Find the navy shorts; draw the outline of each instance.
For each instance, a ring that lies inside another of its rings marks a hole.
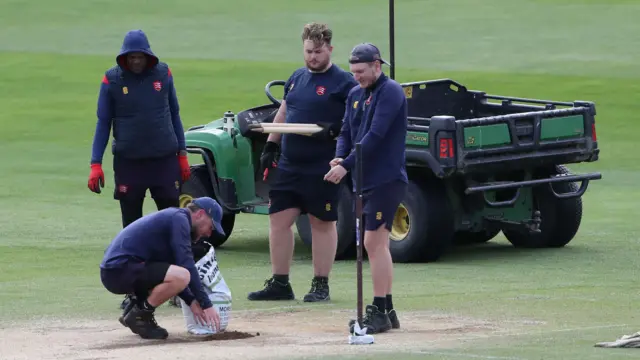
[[[151,291],[156,286],[163,283],[170,264],[162,262],[152,262],[146,263],[129,261],[120,267],[107,269],[101,268],[100,273],[102,284],[109,292],[116,294],[134,294],[141,298],[145,298]]]
[[[277,169],[269,180],[270,184],[269,199],[269,214],[276,213],[291,208],[296,208],[300,209],[301,214],[309,214],[323,221],[337,221],[338,216],[337,209],[339,198],[339,185],[324,180],[324,174],[308,174],[298,173]]]
[[[364,225],[365,231],[372,231],[377,230],[383,223],[387,230],[391,231],[394,217],[398,207],[404,198],[407,190],[407,183],[398,180],[385,184],[376,187],[367,191],[363,192],[363,205]]]
[[[115,184],[114,199],[119,200],[127,198],[136,199],[143,199],[148,189],[152,197],[159,199],[178,199],[181,185],[181,178],[179,162],[177,155],[162,158],[154,159],[133,160],[115,156],[113,160],[114,180]]]

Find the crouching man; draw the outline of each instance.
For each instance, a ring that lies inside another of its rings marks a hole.
[[[191,334],[196,335],[209,335],[225,331],[228,325],[230,319],[232,304],[232,299],[231,292],[222,275],[219,268],[214,248],[211,244],[202,241],[197,248],[197,251],[195,247],[193,252],[196,267],[205,292],[219,316],[220,321],[218,327],[209,326],[198,323],[191,308],[186,303],[182,298],[179,298],[179,305],[182,309],[183,315],[186,322],[187,331]],[[206,250],[206,253],[201,253]]]
[[[222,218],[222,209],[216,201],[208,197],[196,198],[185,208],[169,208],[145,216],[135,221],[120,231],[107,248],[100,266],[101,282],[110,293],[130,295],[131,300],[119,320],[121,324],[145,339],[167,339],[168,331],[157,324],[154,314],[156,308],[176,295],[188,305],[198,323],[220,329],[219,316],[203,286],[196,267],[192,251],[192,243],[204,236],[210,237],[214,227],[219,234],[224,234],[220,222]]]

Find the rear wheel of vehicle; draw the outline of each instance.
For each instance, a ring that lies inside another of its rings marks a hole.
[[[493,239],[499,234],[501,230],[500,228],[494,229],[484,229],[481,231],[476,232],[466,231],[460,231],[455,233],[454,238],[454,244],[459,245],[469,245],[485,243]]]
[[[441,182],[435,180],[418,183],[410,179],[406,194],[395,214],[390,235],[390,250],[393,261],[397,263],[420,262],[433,262],[438,260],[449,248],[452,243],[454,228],[453,218],[444,187]]]
[[[355,220],[353,210],[353,195],[347,185],[343,184],[340,188],[341,193],[338,205],[338,219],[336,224],[338,236],[338,242],[335,259],[340,260],[351,258],[355,255],[356,246]],[[299,216],[296,220],[296,228],[301,239],[304,244],[311,248],[312,244],[311,227],[307,214]]]
[[[215,199],[208,171],[205,165],[197,165],[191,167],[191,176],[182,186],[179,201],[179,205],[182,209],[195,198],[200,197],[207,196]],[[234,228],[236,214],[224,212],[221,224],[225,234],[224,236],[218,234],[214,232],[211,237],[201,239],[210,243],[216,248],[226,242]]]
[[[568,199],[558,199],[551,191],[548,185],[543,185],[535,188],[533,192],[534,199],[534,210],[540,211],[541,220],[539,233],[530,233],[525,230],[503,229],[505,236],[514,246],[528,248],[558,247],[562,247],[569,243],[575,236],[581,224],[582,212],[582,201],[580,197]],[[555,192],[559,194],[578,191],[578,186],[576,183],[557,183],[552,185]],[[563,166],[557,166],[553,172],[555,174],[565,174],[569,173],[567,168]]]

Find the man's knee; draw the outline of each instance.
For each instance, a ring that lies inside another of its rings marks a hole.
[[[269,215],[270,228],[276,231],[286,230],[292,227],[296,219],[300,214],[300,210],[296,208],[289,208]]]
[[[365,233],[364,246],[368,253],[374,256],[378,252],[386,250],[389,248],[389,231],[386,226],[386,223],[381,223],[377,228],[370,230],[366,229]]]
[[[175,265],[171,265],[168,270],[165,279],[166,282],[171,282],[184,288],[188,285],[191,279],[191,275],[189,271],[185,268]]]
[[[324,220],[317,217],[311,214],[308,215],[311,228],[313,232],[327,233],[336,232],[336,220],[330,219],[332,220]]]

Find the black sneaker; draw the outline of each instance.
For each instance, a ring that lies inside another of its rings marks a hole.
[[[248,300],[258,301],[279,300],[294,300],[295,298],[291,285],[288,283],[284,284],[277,281],[273,278],[271,278],[265,281],[265,289],[248,293]]]
[[[153,310],[149,310],[141,309],[137,304],[124,316],[123,320],[124,324],[137,334],[144,339],[165,339],[169,336],[167,330],[159,326],[158,325],[155,319]]]
[[[314,277],[311,284],[311,288],[309,292],[304,296],[303,301],[306,302],[312,302],[329,301],[330,299],[328,281],[325,279],[319,279]]]
[[[124,298],[120,305],[120,309],[125,310],[129,307],[132,306],[131,301],[132,297],[135,295],[127,294]]]
[[[122,304],[123,304],[123,312],[121,316],[119,317],[119,321],[124,327],[128,327],[124,321],[125,316],[128,314],[137,303],[137,299],[135,295],[134,295],[128,294],[130,295],[126,295],[126,297]],[[131,331],[136,334],[137,334],[135,330],[131,327]]]
[[[385,313],[378,310],[377,306],[373,305],[367,305],[364,313],[362,328],[366,327],[367,329],[366,334],[373,334],[385,332],[391,329],[392,325],[388,315]],[[355,320],[350,320],[349,325],[349,332],[353,333],[355,322]]]
[[[388,311],[387,314],[391,323],[392,330],[393,329],[399,329],[400,327],[400,325],[398,317],[396,312],[394,308],[393,310]]]

